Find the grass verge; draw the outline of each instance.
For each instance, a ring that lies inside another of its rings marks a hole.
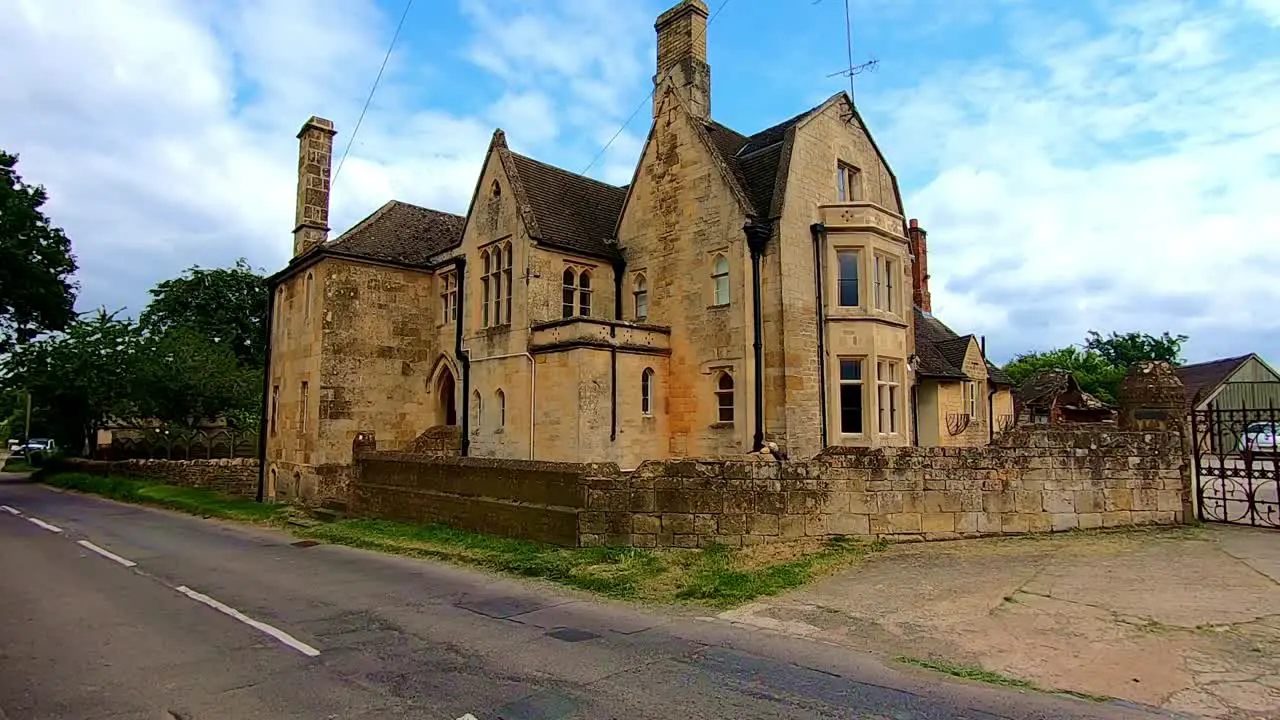
[[[1065,695],[1094,702],[1108,702],[1114,699],[1110,697],[1074,691],[1054,690],[1045,689],[1032,682],[974,666],[965,665],[942,660],[917,658],[906,656],[899,656],[894,661],[904,664],[911,665],[959,678],[1003,686],[1052,694]]]
[[[17,473],[22,473],[35,472],[38,468],[29,465],[25,460],[10,458],[5,461],[2,468],[0,468],[0,472]]]
[[[233,498],[208,490],[167,485],[139,479],[114,476],[99,476],[77,473],[46,474],[39,478],[42,483],[53,487],[98,495],[120,501],[165,507],[195,515],[246,522],[270,522],[283,511],[284,507],[258,503],[252,500]]]
[[[713,546],[700,549],[566,548],[454,529],[443,525],[420,525],[372,519],[350,519],[303,528],[289,527],[295,536],[335,544],[478,567],[522,577],[540,579],[618,599],[658,603],[681,603],[726,608],[790,590],[885,547],[886,543],[844,538],[808,538],[789,543],[736,548]],[[166,485],[134,478],[67,473],[46,473],[38,479],[53,487],[99,495],[121,501],[164,507],[201,516],[285,526],[293,508],[224,496],[212,491]]]
[[[542,579],[618,599],[663,603],[679,602],[725,608],[798,587],[838,567],[845,566],[879,548],[882,544],[838,538],[745,548],[714,546],[701,549],[564,548],[464,531],[438,525],[423,526],[380,520],[351,519],[295,531],[299,536],[337,544],[481,567],[519,576]]]

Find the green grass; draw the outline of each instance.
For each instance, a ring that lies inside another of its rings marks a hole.
[[[802,545],[739,549],[715,546],[699,550],[626,548],[565,548],[463,531],[440,525],[423,526],[380,520],[352,519],[295,531],[299,536],[342,545],[470,565],[524,577],[541,579],[619,599],[665,603],[678,602],[725,608],[798,587],[828,571],[848,564],[878,548],[881,544],[840,539]],[[761,561],[760,555],[766,552],[774,561]]]
[[[23,459],[10,458],[6,460],[1,471],[12,473],[23,473],[34,472],[38,469],[30,465]]]
[[[1069,696],[1084,700],[1102,703],[1112,701],[1111,697],[1067,690],[1049,690],[1041,687],[1032,682],[974,666],[970,666],[937,659],[924,659],[905,656],[899,656],[895,661],[964,679],[1020,689]]]
[[[77,473],[58,473],[41,477],[40,482],[53,487],[98,495],[126,502],[159,506],[201,516],[247,522],[263,522],[272,520],[284,510],[281,506],[258,503],[252,500],[228,497],[213,491],[194,488],[171,486],[139,479],[115,476],[99,476]]]

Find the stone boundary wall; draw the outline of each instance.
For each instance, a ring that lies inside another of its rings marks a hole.
[[[360,453],[351,491],[353,513],[417,522],[439,522],[462,528],[567,545],[661,547],[699,547],[714,543],[736,546],[780,541],[807,536],[843,535],[928,540],[1155,524],[1179,524],[1190,518],[1190,472],[1176,432],[1125,432],[1112,425],[1019,428],[1004,434],[996,445],[978,448],[832,448],[811,460],[778,462],[774,459],[689,459],[649,461],[627,474],[612,464],[554,463],[476,458],[444,458],[384,452]]]
[[[56,461],[55,470],[105,476],[114,475],[154,480],[173,485],[213,490],[231,496],[247,498],[256,498],[259,476],[259,461],[255,458],[244,458],[197,460],[135,460],[101,461],[73,458],[64,458]]]

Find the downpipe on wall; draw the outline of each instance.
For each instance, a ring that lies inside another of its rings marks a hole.
[[[763,384],[764,367],[763,358],[763,318],[761,276],[761,264],[764,251],[771,233],[771,225],[759,222],[751,217],[744,226],[744,232],[746,236],[752,264],[753,336],[754,366],[754,413],[755,427],[753,439],[753,452],[759,452],[764,446],[764,407]]]
[[[470,360],[463,348],[463,328],[465,316],[465,293],[460,291],[458,295],[457,320],[455,324],[455,354],[461,371],[462,399],[460,406],[461,417],[458,419],[461,430],[459,454],[463,457],[469,456],[469,434]],[[455,263],[458,280],[458,288],[464,288],[466,279],[466,259],[464,255],[455,259]]]
[[[827,411],[825,339],[826,335],[823,258],[827,234],[824,223],[815,223],[810,226],[814,246],[815,288],[815,300],[817,332],[818,385],[819,395],[821,451],[828,447],[828,426]]]
[[[616,441],[618,429],[618,401],[616,323],[622,320],[623,306],[622,296],[623,278],[625,271],[625,261],[618,261],[613,264],[614,278],[614,317],[615,323],[610,325],[611,349],[611,429],[610,438],[611,442]]]
[[[265,484],[267,461],[267,436],[270,431],[269,425],[269,405],[271,401],[271,361],[274,330],[276,294],[274,283],[268,283],[268,301],[266,331],[266,355],[263,372],[263,395],[261,407],[258,449],[259,468],[256,495],[256,501],[261,504],[265,499]]]

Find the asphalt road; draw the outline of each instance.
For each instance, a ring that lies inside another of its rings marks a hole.
[[[203,520],[56,491],[0,475],[0,717],[10,720],[69,719],[221,720],[403,718],[498,720],[726,718],[1151,718],[1140,710],[942,679],[928,672],[887,666],[872,656],[684,614],[647,611],[465,569],[325,545],[298,548],[287,534]]]

